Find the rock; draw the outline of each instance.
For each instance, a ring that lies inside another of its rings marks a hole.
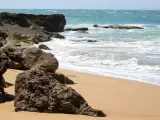
[[[0,22],[0,26],[3,26],[2,22]]]
[[[93,27],[98,27],[98,25],[96,24],[94,24]]]
[[[2,42],[0,42],[0,49],[3,45]]]
[[[8,34],[6,32],[0,31],[0,37],[4,39],[5,40],[8,36]]]
[[[43,44],[40,44],[38,48],[41,49],[47,50],[51,50],[49,47]]]
[[[61,39],[65,39],[65,36],[62,35],[57,33],[53,33],[53,36],[52,37]]]
[[[39,15],[27,14],[23,14],[9,13],[3,12],[5,13],[0,13],[0,19],[2,23],[13,25],[17,25],[16,24],[20,26],[21,27],[29,27],[34,24],[35,24],[41,27],[46,31],[53,32],[62,32],[64,29],[65,24],[66,26],[66,20],[64,15],[60,14],[44,15]]]
[[[42,70],[38,69],[31,70],[27,71],[18,75],[16,79],[15,88],[15,102],[14,100],[15,111],[27,111],[31,112],[52,113],[58,113],[86,115],[97,117],[102,117],[106,116],[102,111],[93,109],[90,107],[81,95],[71,88],[66,86],[55,79],[53,79],[53,75]]]
[[[6,37],[7,37],[7,42],[8,41],[25,42],[29,44],[39,44],[39,42],[43,42],[50,41],[52,36],[57,38],[61,38],[64,39],[65,37],[57,33],[54,34],[53,32],[63,32],[64,30],[64,26],[66,25],[66,21],[65,16],[61,14],[45,15],[41,15],[25,14],[7,13],[0,13],[0,23],[4,24],[3,25],[2,27],[0,24],[0,37],[2,37],[5,41]],[[5,34],[3,33],[7,33],[7,35]]]
[[[108,28],[115,29],[145,29],[142,27],[134,26],[130,26],[118,25],[114,25],[104,26],[100,26],[95,24],[95,25],[92,26],[95,27],[96,27],[110,29]]]
[[[9,67],[10,69],[23,70],[22,68],[24,67],[20,64],[20,63],[12,61],[11,59],[9,62]]]
[[[54,79],[55,79],[59,81],[60,83],[65,84],[74,84],[74,82],[66,76],[62,74],[55,73],[54,75],[53,73]]]
[[[39,42],[45,42],[50,41],[51,38],[50,37],[45,35],[35,34],[32,36],[25,34],[16,32],[16,33],[11,34],[7,39],[7,41],[14,41],[19,43],[20,42],[24,42],[30,44],[34,44],[32,43],[39,44]]]
[[[86,42],[97,42],[97,40],[89,40]]]
[[[84,31],[82,32],[88,31],[88,28],[86,27],[80,27],[78,28],[68,28],[64,30],[67,31]]]
[[[59,64],[57,60],[54,56],[54,55],[50,53],[46,53],[39,49],[35,47],[25,44],[21,44],[7,43],[7,44],[0,48],[1,52],[2,50],[12,62],[10,63],[18,63],[18,66],[21,66],[20,70],[28,70],[33,68],[34,67],[43,69],[49,72],[50,72],[54,73],[58,68]]]
[[[7,71],[8,65],[8,60],[5,54],[1,52],[0,55],[0,103],[6,102],[5,101],[5,94],[4,89],[5,85],[5,81],[3,77],[3,74]]]

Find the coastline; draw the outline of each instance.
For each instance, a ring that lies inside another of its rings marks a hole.
[[[68,71],[71,71],[83,73],[94,75],[107,77],[108,78],[112,78],[116,79],[125,80],[131,81],[138,82],[146,84],[152,84],[150,85],[160,86],[159,83],[158,83],[151,81],[144,81],[144,79],[136,79],[129,77],[124,77],[119,75],[115,75],[111,73],[105,74],[107,73],[101,73],[93,71],[81,70],[75,69],[74,70],[72,66],[72,68],[68,67],[60,67],[60,69]]]
[[[53,119],[53,118],[58,119],[73,120],[71,119],[84,120],[95,120],[131,120],[159,120],[160,118],[160,87],[158,86],[153,85],[134,81],[125,80],[121,80],[117,78],[108,77],[91,74],[78,72],[67,70],[62,69],[58,69],[58,71],[56,72],[62,73],[66,75],[73,80],[73,81],[78,84],[72,85],[68,85],[73,88],[82,95],[93,108],[100,109],[104,111],[108,116],[109,117],[101,118],[96,118],[85,116],[68,115],[60,114],[42,114],[36,113],[20,112],[18,113],[14,112],[14,105],[13,107],[14,102],[7,102],[4,104],[0,104],[0,111],[2,115],[2,118],[7,119],[21,119],[23,118],[32,120]],[[14,83],[16,78],[16,75],[23,71],[11,70],[9,69],[5,74],[4,76],[7,82]],[[14,94],[14,86],[5,89],[5,91],[9,94],[15,95]]]

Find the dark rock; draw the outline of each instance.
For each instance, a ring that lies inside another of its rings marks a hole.
[[[145,29],[143,27],[135,26],[129,26],[119,25],[115,25],[103,26],[93,25],[93,27],[96,27],[110,29],[108,28],[115,29]]]
[[[5,85],[5,81],[3,77],[3,74],[7,71],[8,65],[8,60],[5,54],[1,52],[0,55],[0,103],[6,102],[5,101],[5,94],[4,89]]]
[[[62,35],[58,33],[53,33],[53,36],[52,37],[61,39],[65,39],[65,36]]]
[[[55,79],[59,81],[60,83],[67,84],[74,84],[74,82],[66,76],[62,74],[55,73],[54,75],[53,73],[54,79]]]
[[[96,24],[94,24],[93,27],[98,27],[98,25]]]
[[[9,63],[8,59],[5,53],[1,52],[0,53],[0,75],[3,75],[7,70]]]
[[[4,39],[5,40],[8,36],[8,34],[6,32],[0,31],[0,37]]]
[[[40,42],[45,42],[50,41],[51,38],[50,37],[45,35],[35,34],[32,36],[26,34],[15,32],[17,33],[14,33],[7,38],[8,41],[12,41],[11,40],[20,43],[18,42],[23,42],[29,44],[34,44],[32,43],[38,44]]]
[[[31,70],[20,74],[17,77],[15,85],[15,100],[14,104],[15,108],[15,111],[27,111],[31,112],[52,113],[58,113],[86,115],[97,117],[102,117],[106,116],[102,111],[93,109],[90,107],[81,95],[71,88],[66,86],[55,79],[53,79],[53,75],[42,70],[38,69]]]
[[[38,15],[28,14],[24,14],[8,13],[0,13],[0,21],[3,23],[12,25],[16,25],[16,24],[20,26],[21,27],[29,27],[33,24],[35,24],[41,27],[43,27],[44,30],[51,32],[62,32],[64,29],[64,27],[66,24],[65,16],[61,14],[47,15]]]
[[[9,67],[10,69],[23,70],[22,68],[24,67],[20,64],[20,63],[12,61],[11,59],[9,62]]]
[[[0,22],[0,26],[3,26],[2,22]]]
[[[47,50],[51,50],[49,47],[43,44],[40,44],[38,48],[41,49]]]
[[[0,47],[4,46],[3,45],[0,41]]]
[[[18,63],[18,66],[21,66],[21,70],[28,70],[34,67],[43,69],[49,72],[50,72],[54,73],[58,68],[59,64],[57,60],[54,56],[53,54],[43,52],[43,51],[35,47],[29,45],[21,44],[8,43],[9,44],[7,44],[0,48],[1,52],[2,50],[12,62],[10,63]]]
[[[7,82],[5,82],[5,88],[9,88],[9,87],[14,85],[14,84]]]
[[[88,28],[84,27],[79,27],[81,28],[66,28],[65,31],[84,31],[82,32],[88,31]]]
[[[97,40],[89,40],[86,42],[97,42]]]

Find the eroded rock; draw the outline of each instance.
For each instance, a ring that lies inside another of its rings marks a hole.
[[[3,77],[3,74],[7,71],[8,65],[8,60],[5,54],[1,52],[0,53],[0,103],[6,102],[5,101],[5,94],[4,89],[5,85],[5,81]]]
[[[54,73],[58,68],[59,64],[57,60],[54,56],[54,55],[50,53],[46,53],[41,50],[38,48],[31,46],[27,44],[13,43],[11,42],[4,45],[4,46],[0,48],[0,50],[4,52],[10,60],[13,65],[11,66],[13,66],[15,62],[20,68],[22,70],[28,70],[34,68],[32,67],[41,68],[49,72],[50,72]]]
[[[34,24],[38,25],[39,26],[44,28],[42,29],[50,32],[62,32],[64,29],[64,27],[66,24],[65,16],[61,14],[44,15],[39,15],[27,14],[23,14],[9,13],[3,12],[5,13],[0,13],[0,19],[2,23],[13,25],[17,25],[16,24],[20,26],[21,27],[29,27]]]
[[[18,75],[16,80],[15,87],[15,100],[14,104],[15,108],[15,111],[27,111],[32,112],[53,113],[58,113],[86,115],[97,117],[102,117],[106,116],[102,111],[98,110],[92,109],[80,94],[79,94],[74,90],[72,88],[68,87],[61,83],[57,80],[53,78],[53,74],[45,72],[45,71],[38,69],[31,70],[27,71]]]

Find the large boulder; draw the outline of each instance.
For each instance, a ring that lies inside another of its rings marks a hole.
[[[54,73],[58,68],[59,64],[57,60],[54,56],[54,55],[50,53],[46,53],[41,50],[40,49],[33,46],[31,46],[27,44],[13,43],[11,42],[4,45],[4,46],[0,48],[0,51],[3,51],[7,56],[10,60],[12,65],[12,69],[15,64],[19,66],[17,67],[22,67],[19,69],[24,70],[28,70],[36,67],[37,68],[41,68],[49,72],[53,72]]]
[[[27,71],[18,75],[16,80],[15,87],[15,100],[14,104],[15,108],[15,111],[27,111],[32,112],[53,113],[58,113],[73,114],[86,115],[98,117],[104,117],[105,115],[102,111],[93,109],[91,108],[81,95],[71,88],[66,86],[55,79],[53,74],[44,71],[40,69],[34,69]]]
[[[51,32],[62,32],[64,29],[65,24],[66,26],[66,20],[64,15],[60,14],[44,15],[39,15],[27,14],[23,14],[9,13],[3,12],[5,13],[0,13],[0,20],[3,25],[6,24],[15,25],[19,25],[21,27],[29,27],[33,25],[34,24],[35,24],[43,28],[43,30]]]
[[[5,85],[5,81],[3,77],[3,74],[7,71],[8,65],[8,60],[5,54],[4,53],[0,53],[0,103],[5,102],[5,94],[4,89]]]

